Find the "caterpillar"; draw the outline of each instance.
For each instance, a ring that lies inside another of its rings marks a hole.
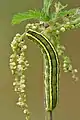
[[[44,82],[45,94],[45,98],[46,110],[48,111],[52,111],[56,106],[58,97],[59,77],[59,62],[58,55],[55,49],[55,48],[51,43],[45,36],[40,33],[30,29],[26,32],[26,36],[29,37],[27,38],[38,44],[39,48],[40,47],[43,54],[44,60]]]

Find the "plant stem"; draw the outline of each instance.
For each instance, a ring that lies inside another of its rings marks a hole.
[[[52,120],[52,111],[50,111],[50,120]]]
[[[47,111],[49,112],[46,112],[45,116],[45,120],[52,120],[52,111]]]

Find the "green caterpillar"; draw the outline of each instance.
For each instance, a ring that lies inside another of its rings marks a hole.
[[[56,106],[58,97],[59,77],[59,62],[58,55],[54,47],[51,43],[45,36],[38,32],[34,31],[30,29],[29,29],[26,34],[26,35],[28,38],[29,39],[38,44],[39,48],[40,47],[43,54],[44,60],[44,81],[45,93],[46,99],[45,97],[46,110],[48,111],[52,111]]]

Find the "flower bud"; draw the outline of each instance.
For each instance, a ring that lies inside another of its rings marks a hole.
[[[63,27],[62,26],[60,30],[63,32],[65,32],[65,28]]]

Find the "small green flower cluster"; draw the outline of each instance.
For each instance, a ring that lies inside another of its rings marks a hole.
[[[64,54],[65,48],[65,47],[61,45],[57,45],[57,51],[59,56],[62,56]]]
[[[70,21],[67,22],[63,24],[62,25],[58,23],[60,25],[54,29],[56,29],[56,33],[57,33],[61,32],[59,31],[64,32],[68,30],[75,29],[80,27],[80,23],[76,23],[76,21],[75,21],[68,22]],[[56,22],[56,24],[57,24],[57,23]]]
[[[30,29],[40,32],[40,33],[46,30],[46,29],[49,25],[46,23],[41,21],[39,22],[30,24],[30,23],[26,25],[25,30],[26,32]]]
[[[39,25],[37,22],[36,24],[34,23],[30,24],[30,23],[26,25],[25,30],[26,31],[30,29],[37,30],[37,29]]]
[[[29,120],[30,115],[28,114],[30,114],[28,110],[28,106],[26,102],[27,102],[26,97],[25,89],[26,85],[25,79],[25,75],[24,73],[28,66],[29,65],[28,62],[25,57],[25,51],[27,48],[27,46],[25,44],[25,40],[23,40],[21,35],[20,34],[16,34],[16,35],[11,43],[11,46],[13,53],[10,57],[10,67],[11,71],[14,76],[14,80],[13,85],[14,87],[14,91],[16,91],[19,97],[18,100],[17,105],[21,107],[23,111],[26,116],[26,120]]]
[[[30,23],[26,25],[25,30],[26,32],[30,29],[37,31],[38,31],[39,25],[39,23],[31,23],[33,24]]]
[[[72,78],[76,81],[78,80],[78,76],[77,78],[75,74],[79,71],[77,69],[73,69],[70,58],[66,56],[63,56],[63,68],[64,72],[71,72],[72,74]]]

